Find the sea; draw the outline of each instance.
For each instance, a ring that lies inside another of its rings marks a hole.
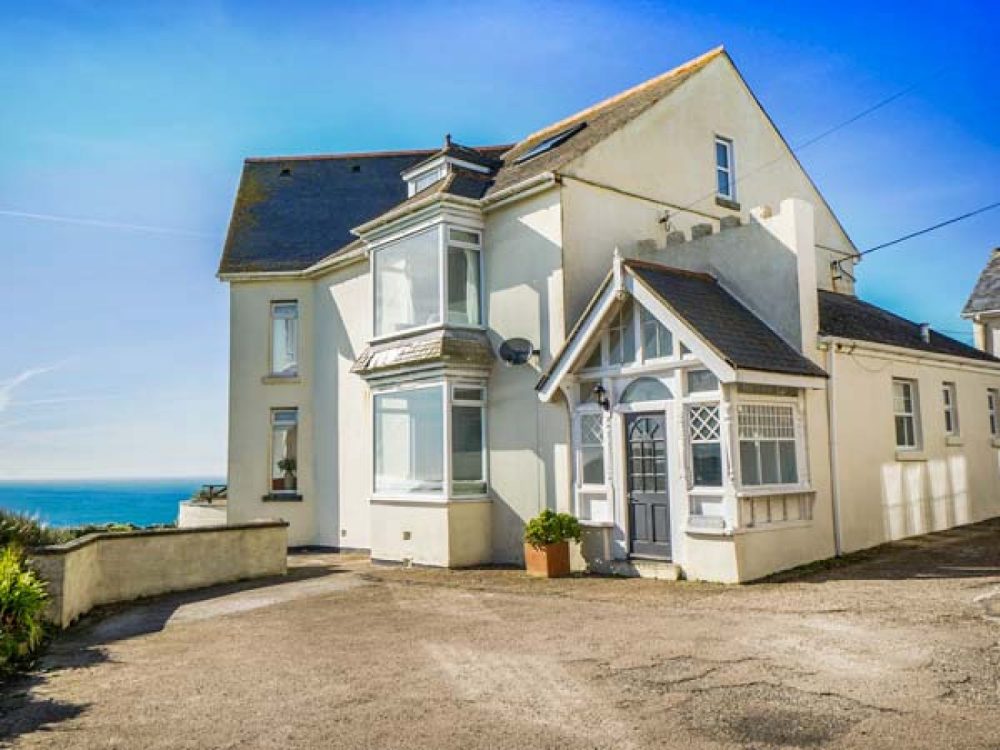
[[[178,515],[178,503],[187,499],[204,484],[224,484],[224,479],[216,478],[91,480],[26,481],[14,480],[0,480],[0,507],[34,515],[49,526],[63,527],[87,524],[129,523],[141,526],[175,523]]]

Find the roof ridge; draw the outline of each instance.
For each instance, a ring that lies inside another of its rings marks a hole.
[[[417,156],[430,155],[440,152],[440,148],[427,149],[395,150],[386,151],[352,152],[317,154],[308,154],[284,156],[268,156],[246,157],[244,162],[263,163],[272,162],[318,160],[354,159],[404,156]],[[464,148],[480,151],[498,151],[503,152],[511,148],[513,144],[497,144],[499,145],[475,146],[465,146]]]
[[[724,45],[720,45],[667,71],[590,106],[526,136],[515,147],[531,141],[557,132],[578,120],[592,115],[667,80],[698,69],[720,55],[725,53]]]

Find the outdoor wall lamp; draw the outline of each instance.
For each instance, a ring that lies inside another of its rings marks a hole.
[[[610,411],[610,401],[607,396],[607,392],[602,384],[598,384],[593,388],[593,392],[596,398],[598,405],[605,411]]]

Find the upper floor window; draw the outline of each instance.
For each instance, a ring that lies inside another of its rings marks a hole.
[[[373,256],[375,336],[386,336],[413,328],[435,325],[445,322],[461,325],[481,325],[480,285],[480,256],[481,237],[479,232],[445,226],[437,226],[411,235],[375,250]]]
[[[919,408],[916,382],[910,380],[894,379],[892,384],[893,388],[893,404],[896,446],[900,450],[914,450],[919,447],[920,435]]]
[[[733,142],[729,139],[716,135],[715,142],[716,174],[717,180],[717,196],[731,200],[735,200],[735,177],[733,151]]]
[[[446,168],[443,164],[439,166],[421,173],[413,177],[409,182],[409,189],[408,194],[411,196],[429,187],[439,181],[446,175]]]
[[[1000,408],[1000,389],[991,388],[987,390],[987,396],[988,418],[990,434],[993,438],[1000,436],[1000,417],[998,417],[998,408]]]
[[[276,376],[291,377],[298,375],[299,317],[298,303],[294,301],[279,301],[271,303],[271,373]]]
[[[959,427],[957,397],[957,393],[956,384],[949,382],[942,383],[942,393],[944,413],[945,429],[946,436],[957,436],[959,433]]]

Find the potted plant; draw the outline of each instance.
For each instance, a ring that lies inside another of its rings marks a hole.
[[[581,532],[579,521],[572,515],[565,513],[559,513],[546,509],[526,524],[524,536],[524,548],[527,573],[532,576],[549,577],[560,577],[569,575],[570,569],[568,540],[580,541]]]
[[[278,463],[278,468],[284,472],[284,490],[296,490],[296,478],[295,473],[297,464],[295,458],[283,458]]]

